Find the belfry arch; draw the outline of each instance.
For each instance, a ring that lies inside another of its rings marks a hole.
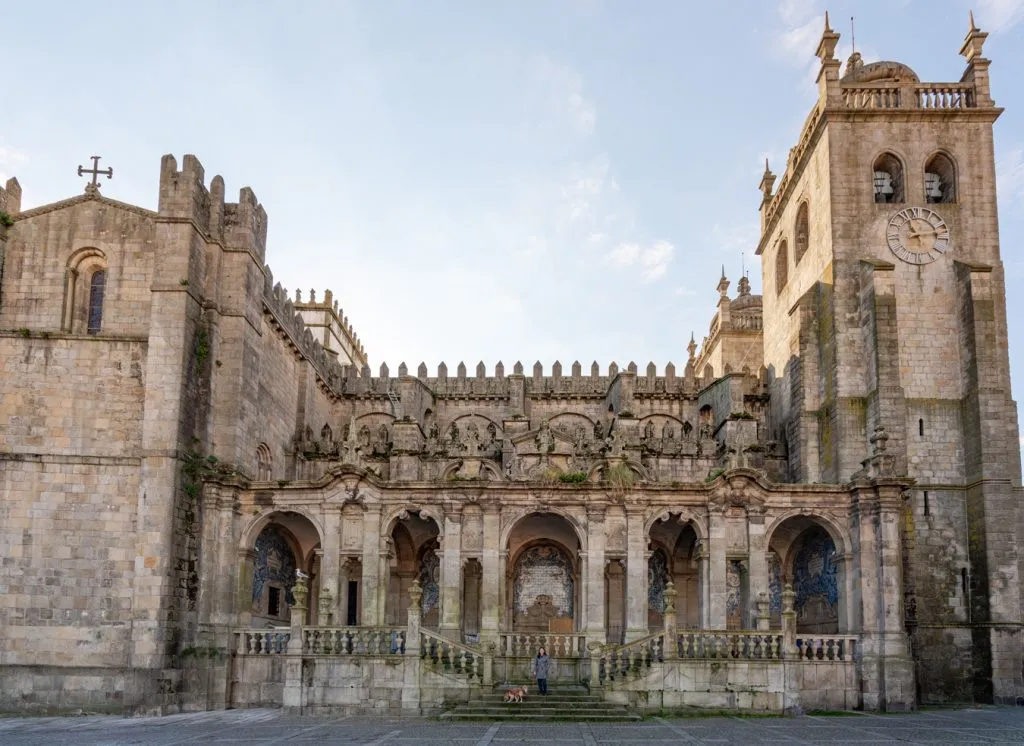
[[[427,628],[436,629],[439,623],[440,605],[440,595],[439,528],[434,519],[418,511],[411,510],[402,513],[394,521],[389,534],[390,548],[388,555],[388,581],[385,605],[385,623],[395,625],[404,624],[410,601],[409,591],[415,579],[419,583],[423,593],[421,603],[422,623]]]
[[[291,620],[291,608],[295,601],[292,593],[299,570],[308,576],[307,584],[311,592],[304,623],[313,622],[312,610],[316,608],[317,579],[320,573],[321,532],[312,520],[301,513],[290,511],[275,511],[260,517],[250,525],[243,541],[239,599],[244,599],[239,616],[253,626],[266,627],[287,626]]]

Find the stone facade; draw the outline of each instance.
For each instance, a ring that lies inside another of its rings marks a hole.
[[[228,204],[222,178],[207,182],[196,158],[163,158],[157,211],[115,202],[91,185],[82,196],[23,212],[16,180],[0,190],[0,285],[2,586],[9,601],[0,612],[0,701],[5,709],[104,708],[136,712],[271,704],[311,712],[430,712],[500,681],[525,679],[538,645],[549,648],[555,679],[582,680],[609,700],[648,709],[700,706],[780,711],[802,707],[902,709],[933,701],[1024,702],[1020,539],[1024,534],[1016,406],[1010,395],[1004,284],[997,236],[991,127],[999,112],[989,94],[983,34],[972,27],[963,49],[969,65],[960,83],[924,84],[903,64],[849,62],[843,77],[833,54],[839,36],[827,28],[818,47],[820,95],[779,184],[767,168],[762,184],[763,298],[742,277],[734,299],[723,271],[710,333],[681,366],[522,365],[370,370],[365,349],[330,291],[289,294],[275,282],[266,261],[267,216],[249,188]]]

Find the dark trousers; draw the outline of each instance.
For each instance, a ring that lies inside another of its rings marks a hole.
[[[547,678],[538,678],[537,680],[538,690],[541,695],[545,695],[548,693],[547,682]]]

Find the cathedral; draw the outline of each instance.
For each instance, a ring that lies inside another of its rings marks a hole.
[[[0,707],[8,711],[105,711],[149,713],[262,706],[302,713],[432,714],[465,706],[506,682],[525,682],[538,646],[551,653],[553,681],[585,687],[596,699],[640,713],[703,708],[785,713],[823,709],[904,710],[931,703],[1024,704],[1024,621],[1021,587],[1024,516],[1017,411],[1010,390],[1005,278],[997,226],[993,125],[1001,113],[990,93],[984,34],[972,22],[960,52],[967,66],[959,82],[925,82],[905,63],[836,59],[838,38],[826,21],[816,52],[818,97],[777,179],[767,162],[760,186],[762,296],[722,275],[707,335],[690,341],[681,365],[570,363],[370,367],[367,351],[331,290],[288,292],[266,265],[267,214],[249,187],[229,203],[221,176],[207,180],[198,158],[163,156],[156,211],[104,197],[95,159],[84,195],[25,209],[16,179],[0,190],[0,590]]]

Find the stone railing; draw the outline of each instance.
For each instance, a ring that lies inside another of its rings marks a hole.
[[[670,646],[665,656],[683,659],[777,660],[782,659],[784,639],[781,632],[739,631],[688,630],[677,632],[674,649]]]
[[[578,634],[531,633],[510,633],[500,635],[497,654],[501,656],[531,656],[535,655],[539,647],[544,647],[551,658],[577,658],[584,657],[586,653],[586,635]]]
[[[974,90],[972,84],[952,83],[944,84],[922,84],[915,86],[914,91],[917,109],[955,109],[974,108]]]
[[[975,106],[973,85],[964,83],[923,83],[904,86],[869,84],[854,84],[843,86],[842,91],[843,106],[848,109],[866,110],[921,109],[931,110],[940,109],[960,109],[971,108]]]
[[[302,654],[307,655],[364,655],[377,656],[404,655],[406,648],[406,629],[402,627],[391,627],[379,628],[357,627],[331,628],[318,627],[302,629]]]
[[[664,643],[665,637],[662,632],[619,646],[595,646],[591,653],[591,679],[603,682],[607,680],[614,681],[625,677],[631,673],[637,674],[646,671],[653,663],[664,660]]]
[[[850,661],[854,660],[858,638],[850,635],[829,635],[827,636],[799,636],[795,638],[796,658],[811,661]]]
[[[490,684],[490,672],[492,657],[479,650],[468,645],[450,640],[432,631],[420,629],[420,656],[422,660],[447,672],[463,674],[471,680]]]
[[[235,654],[240,655],[282,655],[286,653],[291,636],[291,632],[287,629],[253,629],[235,629]]]

